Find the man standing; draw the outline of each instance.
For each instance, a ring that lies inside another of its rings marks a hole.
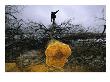
[[[55,23],[56,13],[60,10],[55,11],[57,12],[51,12],[51,22]]]

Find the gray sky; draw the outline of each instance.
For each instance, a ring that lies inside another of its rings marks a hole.
[[[85,26],[89,26],[102,25],[106,22],[104,21],[99,21],[101,20],[94,21],[96,20],[95,17],[103,17],[102,10],[103,8],[104,10],[104,15],[105,17],[106,7],[103,5],[85,5],[87,6],[83,5],[82,6],[78,5],[80,6],[76,5],[66,5],[68,6],[64,5],[41,5],[33,6],[29,5],[31,6],[24,6],[24,8],[20,15],[19,16],[19,17],[24,19],[26,22],[28,19],[31,20],[43,23],[44,25],[48,25],[51,24],[50,15],[52,10],[53,11],[59,10],[59,12],[55,15],[57,16],[56,19],[56,23],[60,24],[61,22],[71,19],[73,19],[73,23],[76,24],[81,24]]]

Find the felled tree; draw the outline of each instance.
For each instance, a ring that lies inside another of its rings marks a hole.
[[[68,60],[67,59],[71,54],[71,50],[69,46],[69,45],[63,43],[57,40],[53,40],[53,38],[49,43],[49,44],[45,52],[46,58],[46,63],[48,66],[59,67],[63,67],[64,65]]]
[[[69,46],[69,45],[63,43],[57,40],[55,40],[53,36],[54,36],[56,29],[55,31],[56,28],[55,19],[56,17],[57,16],[52,16],[55,17],[55,18],[52,18],[53,19],[54,19],[52,22],[52,27],[51,28],[52,30],[50,34],[51,39],[50,42],[49,42],[45,52],[46,58],[46,64],[50,67],[55,67],[56,68],[63,67],[66,62],[67,62],[67,58],[71,55],[71,50]]]

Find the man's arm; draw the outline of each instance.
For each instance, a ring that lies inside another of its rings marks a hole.
[[[54,13],[56,14],[59,10],[58,10]]]

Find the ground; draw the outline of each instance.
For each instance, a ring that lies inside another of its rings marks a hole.
[[[39,65],[35,64],[28,66],[30,67],[22,68],[23,69],[17,68],[19,67],[15,64],[17,63],[6,63],[5,66],[5,71],[8,72],[23,72],[21,71],[28,72],[83,72],[88,71],[87,68],[88,67],[80,66],[76,65],[78,66],[73,66],[69,65],[62,67],[64,68],[60,68],[50,67],[45,64],[46,63],[37,64]]]

